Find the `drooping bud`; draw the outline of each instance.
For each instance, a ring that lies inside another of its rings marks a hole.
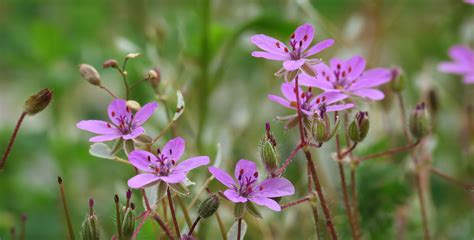
[[[276,176],[275,173],[277,171],[279,163],[279,159],[276,140],[271,132],[270,125],[267,121],[265,126],[266,130],[266,134],[265,135],[260,142],[259,148],[260,156],[263,162],[266,169],[271,176]]]
[[[43,89],[37,93],[33,95],[32,95],[25,101],[24,106],[24,112],[31,116],[45,109],[49,104],[52,98],[53,94],[53,92],[49,89]]]
[[[362,141],[367,135],[370,125],[368,114],[368,112],[364,112],[360,111],[358,113],[357,112],[353,121],[349,126],[347,130],[348,132],[349,137],[352,141],[357,143]]]
[[[81,239],[84,240],[99,240],[100,238],[100,230],[98,222],[98,219],[93,209],[94,203],[93,199],[91,197],[89,200],[89,211],[84,220],[81,227]]]
[[[147,74],[147,78],[151,85],[155,91],[158,89],[161,79],[161,73],[159,68],[156,68],[149,70]]]
[[[88,64],[80,64],[79,67],[79,71],[82,77],[86,80],[91,84],[97,86],[101,86],[101,79],[99,74],[97,70],[92,66]]]
[[[405,76],[400,68],[396,67],[394,68],[392,68],[391,71],[392,78],[390,85],[391,89],[395,92],[400,92],[404,89],[405,83]]]
[[[105,61],[102,66],[104,69],[109,68],[117,68],[119,67],[118,62],[114,59],[110,59],[106,61]]]
[[[203,218],[207,218],[211,216],[216,212],[219,207],[220,203],[219,198],[216,194],[210,194],[210,196],[199,205],[198,211],[198,215]]]
[[[411,133],[416,139],[420,139],[426,136],[430,132],[431,128],[431,119],[427,110],[424,102],[421,102],[423,103],[418,104],[414,110],[412,112],[409,119],[409,128]]]
[[[131,239],[135,230],[135,215],[134,210],[130,208],[126,208],[123,214],[123,218],[122,225],[121,229],[123,234],[124,239]]]

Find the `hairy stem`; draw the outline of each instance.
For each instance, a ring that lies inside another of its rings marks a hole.
[[[189,228],[192,224],[192,220],[191,219],[188,211],[187,208],[184,203],[178,195],[176,196],[176,200],[181,209],[182,209],[185,220]]]
[[[142,219],[137,227],[134,232],[131,239],[134,240],[138,235],[138,234],[146,221],[150,213],[150,211],[145,211],[145,213],[142,218]]]
[[[430,167],[430,171],[436,175],[442,178],[447,181],[459,186],[467,190],[474,190],[474,184],[465,183],[453,177],[448,175],[433,167]]]
[[[20,127],[24,119],[27,114],[26,112],[23,112],[18,120],[13,133],[7,146],[7,148],[4,154],[0,163],[0,170],[4,168],[7,158],[8,157],[13,145]]]
[[[280,205],[281,207],[281,209],[285,209],[302,203],[306,202],[310,200],[310,197],[305,197],[301,199],[299,199],[295,201]]]
[[[380,153],[372,154],[365,156],[356,158],[356,163],[361,163],[359,162],[365,161],[370,159],[382,157],[389,156],[402,152],[408,151],[412,149],[418,145],[418,144],[422,141],[418,140],[416,142],[409,144],[405,146],[394,148]]]
[[[198,223],[201,218],[202,217],[198,216],[192,225],[188,233],[188,235],[192,235],[194,230]]]
[[[168,237],[168,238],[173,240],[174,238],[174,237],[171,231],[166,223],[160,218],[158,214],[154,213],[153,218],[154,216],[154,218],[163,230]]]
[[[178,223],[176,217],[175,211],[173,203],[170,189],[168,187],[167,191],[168,201],[170,210],[172,217],[173,222],[176,234],[179,238],[181,236]]]
[[[285,161],[283,165],[277,171],[277,175],[281,175],[286,169],[291,162],[294,157],[295,157],[299,150],[301,150],[303,146],[303,143],[299,143],[296,148],[292,151],[290,155]]]
[[[70,240],[74,240],[75,239],[71,219],[69,212],[66,198],[62,178],[58,176],[58,181],[60,189],[60,194],[63,205],[65,215],[68,229],[69,237]]]

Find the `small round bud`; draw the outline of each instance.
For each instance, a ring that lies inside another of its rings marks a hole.
[[[117,68],[119,67],[118,62],[114,59],[110,59],[106,61],[105,61],[102,66],[104,69],[109,68]]]
[[[409,119],[409,128],[411,133],[416,139],[420,139],[426,136],[430,132],[431,128],[431,119],[427,110],[426,107],[425,102],[418,104],[414,110],[412,112]]]
[[[330,140],[332,136],[331,131],[331,127],[328,115],[325,113],[323,113],[322,117],[318,114],[314,114],[313,120],[311,123],[311,133],[316,142],[322,143]]]
[[[94,206],[94,202],[93,198],[90,198],[89,201],[89,208],[93,208]]]
[[[126,103],[127,107],[128,107],[133,110],[136,111],[140,110],[141,108],[140,104],[137,101],[133,100],[128,100]]]
[[[354,142],[361,142],[367,135],[370,125],[368,114],[368,112],[364,112],[360,111],[356,113],[355,118],[351,124],[349,126],[347,131],[348,131],[349,138]]]
[[[129,200],[130,200],[132,195],[132,192],[129,188],[126,193],[126,199]]]
[[[35,114],[44,110],[49,104],[52,98],[53,94],[53,92],[49,89],[43,89],[37,93],[33,95],[32,95],[25,101],[24,106],[24,112],[31,116]]]
[[[405,83],[405,76],[400,68],[396,67],[391,69],[392,79],[390,85],[391,89],[395,92],[400,92],[404,89]]]
[[[202,202],[201,203],[198,209],[198,213],[200,217],[205,218],[212,216],[217,210],[219,207],[220,202],[219,201],[219,197],[215,194],[211,194],[207,199]]]
[[[156,68],[149,70],[147,74],[147,78],[151,85],[152,85],[153,89],[157,90],[159,86],[161,79],[161,73],[159,68]]]
[[[79,67],[79,71],[82,77],[86,80],[91,84],[97,86],[101,86],[101,81],[100,76],[96,69],[92,66],[88,64],[80,64]]]

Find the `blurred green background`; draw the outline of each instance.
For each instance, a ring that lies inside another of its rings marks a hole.
[[[134,175],[133,170],[122,164],[89,156],[89,135],[74,127],[82,119],[106,119],[106,107],[111,99],[104,92],[83,80],[78,73],[78,64],[88,63],[99,69],[104,83],[116,93],[123,95],[121,77],[111,69],[101,70],[101,64],[108,59],[122,60],[127,53],[140,52],[142,56],[129,62],[128,70],[131,82],[139,81],[150,68],[160,68],[165,95],[173,104],[176,89],[182,90],[186,103],[186,110],[176,126],[176,132],[187,140],[186,156],[205,154],[215,158],[219,143],[223,160],[221,167],[231,170],[238,159],[244,158],[258,161],[258,143],[264,132],[264,121],[270,121],[279,143],[282,157],[287,157],[298,140],[297,131],[283,131],[283,124],[276,121],[275,116],[291,113],[266,99],[267,93],[279,94],[279,82],[272,74],[281,67],[279,63],[251,57],[249,53],[257,48],[248,41],[254,33],[264,33],[285,41],[297,25],[307,22],[314,24],[316,41],[333,37],[337,43],[319,56],[325,59],[361,54],[367,59],[369,66],[401,66],[407,75],[407,86],[403,94],[408,109],[427,97],[429,92],[435,95],[438,103],[435,115],[435,133],[424,143],[423,152],[433,165],[447,173],[465,181],[474,182],[473,136],[467,130],[467,106],[474,103],[474,86],[464,85],[459,77],[437,73],[436,63],[447,59],[448,47],[460,43],[474,45],[474,7],[459,0],[301,0],[293,1],[273,0],[125,1],[1,0],[0,5],[0,150],[2,154],[27,96],[47,86],[55,91],[53,101],[47,111],[26,119],[4,170],[0,172],[0,239],[10,239],[10,228],[19,226],[21,213],[28,214],[27,239],[65,239],[67,235],[56,179],[58,175],[63,176],[77,237],[82,220],[86,214],[88,197],[94,197],[105,240],[114,234],[113,194],[118,193],[124,198],[127,180]],[[362,231],[365,239],[395,239],[403,234],[408,239],[421,239],[422,233],[417,196],[414,190],[411,160],[405,153],[391,158],[372,160],[361,165],[357,173],[357,188]],[[432,175],[428,184],[429,225],[435,239],[472,239],[474,235],[474,195]],[[249,228],[245,239],[309,239],[315,236],[309,206],[303,204],[278,214],[262,208],[264,219],[248,218]],[[359,105],[360,109],[370,110],[371,128],[368,138],[354,151],[358,156],[405,144],[395,99],[389,94],[384,102]],[[339,179],[335,162],[329,157],[335,146],[331,143],[315,153],[319,158],[317,164],[341,239],[350,239],[350,233],[342,202]],[[305,162],[302,155],[298,155],[285,176],[297,186],[297,194],[284,200],[289,201],[304,196],[306,187]],[[215,219],[211,218],[201,223],[198,236],[204,239],[219,239],[219,232]],[[143,104],[154,100],[154,93],[149,84],[143,83],[133,90],[131,97]],[[155,134],[167,124],[163,104],[147,126],[148,133]],[[190,173],[197,186],[191,188],[194,194],[209,175],[205,167]],[[234,223],[230,204],[223,204],[220,212],[228,229]],[[157,225],[149,221],[140,235],[141,239],[152,239]],[[213,183],[211,189],[221,188],[221,184]],[[133,198],[139,204],[138,191]],[[190,214],[196,216],[196,208]]]

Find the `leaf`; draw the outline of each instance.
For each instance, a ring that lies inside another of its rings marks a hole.
[[[235,222],[232,226],[227,233],[227,239],[231,240],[236,239],[237,239],[238,233],[238,221],[235,221]],[[247,225],[246,223],[242,218],[241,223],[241,230],[240,239],[244,239],[244,237],[246,233],[247,229]]]
[[[110,155],[115,155],[122,149],[123,143],[123,138],[119,138],[121,139],[117,140],[112,150]]]
[[[90,146],[89,153],[93,156],[105,159],[114,159],[115,157],[114,153],[113,155],[112,153],[112,149],[107,145],[103,143],[95,143]]]
[[[177,93],[177,104],[176,111],[172,120],[175,121],[181,116],[184,111],[185,107],[184,97],[183,96],[181,92],[181,91],[178,90]]]
[[[258,218],[262,218],[262,216],[260,212],[255,206],[252,202],[248,201],[246,204],[246,208],[250,214]]]

